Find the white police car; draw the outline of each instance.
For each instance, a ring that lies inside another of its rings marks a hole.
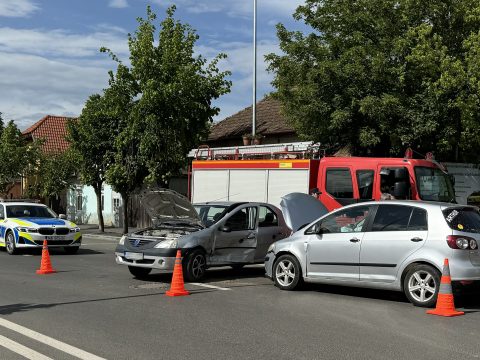
[[[49,208],[45,205],[29,201],[13,200],[15,201],[0,200],[0,248],[5,247],[8,253],[12,255],[17,253],[19,249],[32,248],[41,248],[44,240],[48,240],[48,247],[63,247],[68,254],[73,254],[77,252],[81,244],[82,236],[79,228],[72,222],[65,219],[65,215],[58,216]]]

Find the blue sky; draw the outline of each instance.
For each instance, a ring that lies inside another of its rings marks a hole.
[[[88,96],[101,91],[107,84],[107,71],[114,68],[114,63],[104,54],[100,54],[98,50],[101,46],[109,47],[123,59],[128,59],[127,33],[135,31],[137,25],[136,18],[145,15],[146,6],[150,4],[160,19],[164,17],[166,7],[175,2],[177,8],[176,17],[196,29],[200,37],[196,52],[210,58],[220,52],[224,52],[230,57],[221,64],[222,69],[232,70],[233,87],[231,93],[224,96],[216,102],[222,111],[216,120],[220,120],[250,105],[252,101],[252,32],[253,0],[43,0],[0,0],[0,107],[4,120],[14,119],[22,130],[47,114],[57,115],[78,116]],[[275,26],[279,21],[291,29],[303,29],[301,25],[293,20],[292,15],[296,7],[301,4],[303,0],[258,0],[258,67],[257,100],[272,90],[271,84],[272,75],[267,73],[263,57],[266,53],[279,52]]]

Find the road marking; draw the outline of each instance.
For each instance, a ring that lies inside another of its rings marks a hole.
[[[26,358],[32,360],[53,360],[53,359],[33,350],[18,343],[4,336],[0,335],[0,345]]]
[[[4,319],[0,317],[0,325],[6,328],[19,333],[22,335],[43,343],[59,350],[83,360],[107,360],[104,358],[102,358],[70,345],[62,342],[55,339],[32,330]]]
[[[211,288],[219,290],[223,290],[223,291],[227,290],[231,290],[230,288],[226,288],[213,285],[201,283],[189,283],[189,284],[202,287]]]

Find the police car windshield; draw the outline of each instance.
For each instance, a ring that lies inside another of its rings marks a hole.
[[[55,218],[56,214],[52,211],[46,207],[42,206],[30,205],[6,205],[6,213],[8,218],[29,218],[33,217],[44,218]]]

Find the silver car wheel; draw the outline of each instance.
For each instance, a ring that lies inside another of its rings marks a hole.
[[[286,259],[285,259],[279,262],[278,263],[275,271],[275,275],[278,282],[281,286],[287,287],[291,285],[295,278],[295,269],[294,265],[290,260]]]
[[[205,271],[205,258],[202,254],[198,254],[193,258],[192,263],[192,272],[195,278],[201,278],[203,275]]]
[[[433,276],[429,272],[422,270],[420,270],[413,273],[410,278],[408,282],[408,290],[412,298],[421,303],[425,303],[431,300],[435,296],[436,290],[436,284]]]

